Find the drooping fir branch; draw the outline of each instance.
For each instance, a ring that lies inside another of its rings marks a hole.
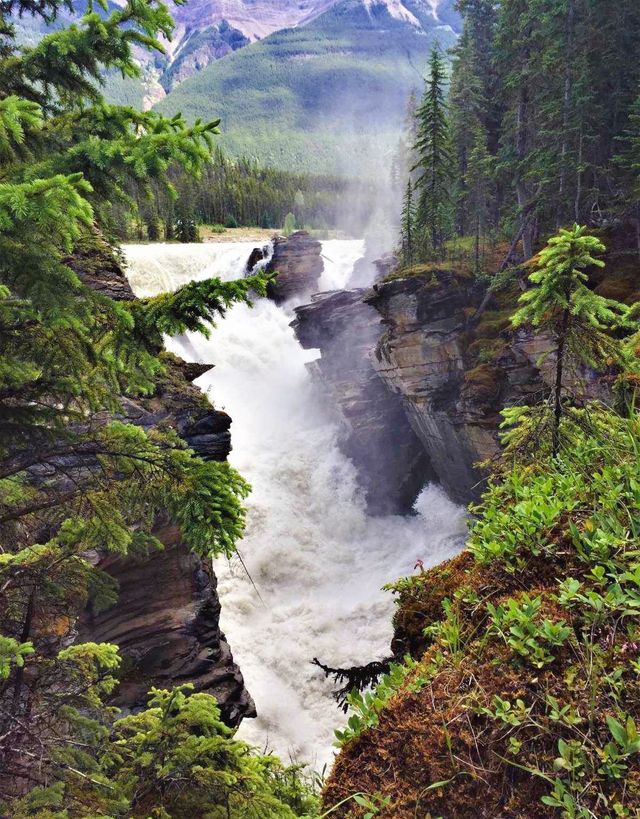
[[[158,0],[127,0],[123,7],[111,12],[106,18],[91,8],[79,23],[47,35],[34,47],[17,50],[13,58],[0,62],[0,90],[5,94],[16,94],[38,102],[50,110],[60,110],[70,99],[96,101],[100,99],[98,87],[104,80],[104,69],[117,69],[125,76],[134,77],[140,76],[140,68],[134,57],[134,47],[164,52],[160,37],[170,39],[173,29],[173,21],[166,4]]]
[[[333,668],[322,663],[316,658],[312,659],[312,664],[320,668],[324,673],[326,678],[333,677],[335,684],[344,683],[332,693],[334,698],[341,709],[346,713],[348,708],[347,697],[354,690],[361,692],[375,685],[383,675],[389,673],[394,657],[390,657],[380,661],[373,661],[363,666],[357,666],[346,668]]]
[[[233,304],[240,303],[251,305],[252,295],[266,296],[267,285],[275,278],[273,274],[263,273],[234,281],[224,282],[217,278],[208,279],[200,282],[191,282],[173,293],[168,293],[132,303],[128,306],[134,318],[136,331],[153,345],[162,346],[162,334],[171,335],[178,335],[188,331],[201,333],[208,338],[210,327],[217,318],[222,318]]]

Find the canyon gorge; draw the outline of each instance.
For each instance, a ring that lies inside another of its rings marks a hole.
[[[413,571],[415,564],[434,565],[461,550],[466,528],[464,505],[478,496],[485,473],[476,465],[496,453],[498,410],[541,379],[525,342],[507,344],[490,388],[473,384],[475,363],[468,352],[469,314],[479,307],[482,294],[444,269],[421,276],[393,278],[388,262],[367,263],[362,241],[316,241],[300,232],[257,248],[253,242],[188,245],[125,245],[129,290],[116,267],[91,282],[128,298],[174,290],[192,279],[236,278],[250,272],[251,264],[281,272],[270,299],[257,299],[253,307],[235,305],[207,340],[192,334],[166,340],[170,369],[165,384],[151,400],[125,403],[128,418],[146,427],[169,423],[203,458],[230,459],[254,486],[248,502],[248,528],[235,559],[210,565],[184,550],[171,526],[158,522],[160,537],[168,548],[145,564],[109,560],[103,567],[121,583],[119,603],[101,615],[84,614],[80,630],[84,638],[117,641],[131,666],[117,701],[135,707],[149,684],[189,682],[217,696],[228,724],[241,724],[240,735],[287,758],[321,767],[331,759],[331,737],[341,718],[331,696],[331,685],[310,661],[316,656],[332,665],[351,666],[390,656],[392,599],[381,586]],[[139,593],[142,575],[164,590],[161,599]],[[354,280],[369,287],[349,288]],[[204,407],[200,390],[211,399]]]
[[[258,300],[253,307],[235,306],[207,340],[191,335],[167,341],[168,348],[183,359],[214,366],[195,381],[233,419],[231,461],[254,487],[248,502],[248,528],[236,559],[214,565],[222,611],[220,620],[255,704],[258,718],[243,721],[239,735],[286,758],[308,762],[319,769],[332,758],[333,729],[342,721],[331,695],[332,685],[310,661],[316,656],[340,664],[366,663],[390,654],[392,599],[381,586],[410,571],[419,559],[429,566],[459,551],[466,530],[464,509],[454,505],[432,481],[434,476],[395,395],[390,392],[372,369],[359,402],[363,415],[348,417],[329,386],[315,375],[317,350],[303,350],[290,326],[296,304],[307,301],[316,289],[341,294],[363,249],[361,241],[314,242],[301,232],[286,240],[277,238],[262,263],[284,272],[277,286],[286,289],[286,300]],[[125,245],[129,281],[139,296],[178,286],[193,278],[242,276],[254,248],[250,243],[175,246]],[[353,364],[361,373],[375,339],[367,325],[357,351],[363,360]],[[373,462],[367,453],[374,453],[379,481],[375,496],[366,488]],[[414,464],[409,487],[403,473],[403,458]],[[353,449],[353,429],[361,434],[360,449]],[[348,383],[353,374],[347,362],[343,376]],[[370,406],[373,388],[376,405]]]

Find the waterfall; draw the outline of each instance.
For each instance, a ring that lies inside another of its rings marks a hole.
[[[332,759],[333,729],[346,720],[331,698],[331,685],[310,662],[314,656],[332,665],[365,663],[388,655],[393,607],[391,595],[380,590],[383,585],[413,571],[417,558],[430,566],[458,552],[465,529],[465,515],[435,486],[426,487],[417,501],[415,517],[368,518],[356,484],[354,468],[337,447],[338,426],[318,387],[310,379],[305,364],[317,356],[300,348],[289,325],[292,318],[291,306],[278,307],[268,300],[259,300],[253,308],[237,304],[206,341],[198,335],[167,340],[168,348],[187,359],[216,365],[197,382],[218,408],[227,410],[233,418],[231,461],[252,484],[246,536],[239,545],[240,559],[215,562],[222,605],[222,625],[257,707],[259,718],[244,721],[238,735],[260,747],[275,751],[285,760],[307,761],[317,769]],[[253,243],[215,244],[195,245],[125,245],[130,283],[139,296],[179,287],[191,279],[215,275],[225,279],[240,277]],[[330,241],[322,243],[326,269],[320,287],[325,290],[344,288],[356,260],[363,254],[361,241]]]

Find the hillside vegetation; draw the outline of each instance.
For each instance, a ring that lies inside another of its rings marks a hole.
[[[484,286],[486,295],[462,323],[478,366],[464,374],[475,390],[494,392],[505,349],[530,348],[538,374],[526,376],[532,390],[519,405],[502,408],[502,452],[484,467],[490,479],[482,500],[475,508],[466,551],[451,562],[392,584],[398,600],[395,646],[408,650],[370,692],[353,691],[347,700],[352,712],[346,730],[336,734],[341,751],[324,793],[324,805],[338,816],[420,819],[609,819],[640,816],[640,425],[637,390],[640,383],[640,8],[635,0],[620,0],[614,6],[590,0],[461,0],[465,29],[456,47],[450,84],[442,54],[433,51],[423,93],[408,134],[399,267],[392,275],[395,286],[422,280],[428,292],[436,268],[451,269],[454,289],[457,276]]]

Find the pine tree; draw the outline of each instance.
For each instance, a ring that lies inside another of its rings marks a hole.
[[[401,223],[401,239],[402,261],[405,266],[409,266],[413,265],[414,251],[415,213],[413,198],[413,186],[410,178],[407,182],[403,205]]]
[[[465,185],[467,193],[467,205],[469,217],[475,234],[475,268],[476,276],[480,271],[480,242],[485,233],[490,216],[492,201],[496,191],[493,184],[494,162],[488,151],[486,135],[481,125],[479,121],[473,130],[470,150],[467,163],[465,178]]]
[[[474,134],[477,128],[481,126],[484,104],[481,78],[478,72],[477,62],[469,27],[465,26],[464,32],[455,48],[454,53],[449,101],[456,167],[457,190],[456,195],[457,230],[462,237],[468,232],[470,225],[467,179],[469,156],[473,148]]]
[[[297,225],[295,215],[291,212],[286,214],[283,226],[283,235],[286,237],[290,236],[296,229]]]
[[[569,365],[585,364],[595,369],[601,369],[614,363],[614,347],[610,344],[609,333],[626,322],[628,308],[618,302],[601,297],[588,287],[588,269],[605,267],[599,256],[606,250],[604,244],[596,237],[589,234],[586,227],[575,225],[571,230],[563,229],[551,239],[539,255],[535,270],[528,278],[534,286],[520,297],[521,306],[511,319],[515,328],[528,324],[549,334],[552,340],[552,349],[555,361],[555,374],[553,382],[551,435],[553,457],[558,456],[560,449],[560,426],[564,410],[563,400],[567,387],[565,382]]]
[[[416,112],[417,134],[414,148],[418,158],[415,168],[419,173],[415,186],[418,196],[416,212],[416,228],[425,235],[432,250],[438,250],[450,234],[453,216],[452,184],[453,176],[449,125],[444,91],[446,77],[445,66],[439,49],[435,48],[431,53],[428,76],[425,82],[425,90],[422,102]]]
[[[631,221],[635,229],[637,250],[640,256],[640,98],[639,96],[630,112],[628,127],[619,140],[619,152],[614,159],[622,174],[620,194],[617,205],[618,214]]]
[[[113,689],[117,655],[115,646],[87,644],[63,647],[72,637],[73,623],[90,598],[96,607],[113,604],[117,591],[109,577],[94,567],[91,552],[136,555],[161,546],[152,532],[158,515],[170,515],[186,544],[200,556],[231,555],[244,527],[243,501],[249,486],[230,465],[200,460],[171,429],[147,431],[122,421],[124,397],[153,394],[166,372],[161,334],[189,329],[203,331],[235,301],[248,301],[251,291],[264,294],[268,280],[263,275],[237,282],[203,281],[153,300],[116,302],[83,281],[88,257],[114,265],[113,251],[99,234],[110,226],[113,208],[135,208],[128,190],[162,187],[171,198],[170,167],[197,175],[209,158],[216,122],[187,124],[179,114],[171,119],[105,103],[98,86],[105,70],[116,69],[131,77],[140,73],[133,51],[141,46],[162,52],[161,37],[170,37],[172,24],[166,5],[155,0],[132,0],[98,14],[92,9],[72,27],[51,32],[32,48],[16,44],[7,14],[25,12],[53,19],[61,4],[55,0],[26,0],[1,5],[2,41],[0,60],[0,398],[0,780],[2,795],[57,779],[55,808],[60,816],[77,801],[77,784],[105,776],[83,749],[110,735],[110,713],[101,704]],[[73,772],[73,783],[63,780],[60,771]]]

